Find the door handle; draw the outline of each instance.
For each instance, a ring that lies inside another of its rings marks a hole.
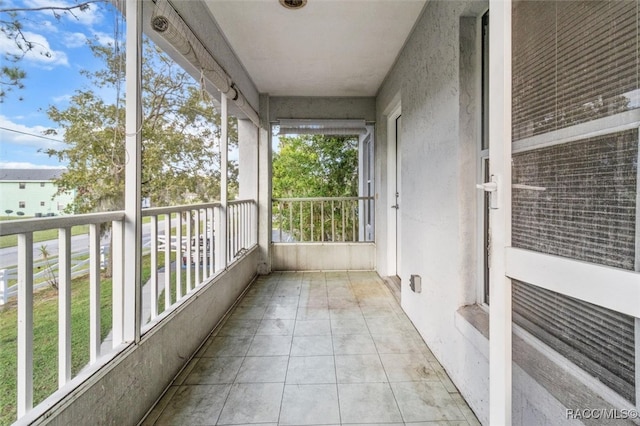
[[[390,207],[394,209],[399,209],[399,205],[397,204],[393,205]]]

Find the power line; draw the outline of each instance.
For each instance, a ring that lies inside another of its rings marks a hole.
[[[21,131],[0,126],[0,130],[4,130],[20,134],[29,136],[43,139],[52,141],[57,142],[63,143],[64,141],[44,136]]]

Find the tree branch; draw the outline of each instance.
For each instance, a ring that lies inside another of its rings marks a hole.
[[[63,6],[48,6],[29,8],[12,8],[0,9],[0,13],[10,13],[30,11],[41,11],[45,10],[56,11],[71,11],[75,9],[82,11],[86,10],[91,4],[98,3],[102,3],[108,0],[90,0],[73,6],[61,7]]]

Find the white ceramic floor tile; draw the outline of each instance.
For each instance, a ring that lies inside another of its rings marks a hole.
[[[440,382],[428,381],[420,382],[406,382],[390,383],[405,422],[434,421],[467,421],[454,400]]]
[[[338,384],[338,392],[340,407],[341,419],[342,423],[367,423],[371,424],[382,423],[402,422],[402,417],[397,405],[392,391],[388,383],[363,383],[359,384]]]
[[[284,384],[278,383],[252,383],[250,384],[235,384],[232,386],[219,418],[218,424],[264,423],[278,422]]]
[[[369,334],[358,334],[354,335],[350,334],[337,334],[333,336],[334,353],[337,355],[373,354],[378,354],[372,338]]]
[[[294,336],[291,351],[291,356],[310,356],[333,355],[333,349],[332,340],[330,335],[326,335],[324,336]]]
[[[377,354],[372,355],[335,355],[336,371],[337,379],[338,383],[359,383],[388,382],[387,377]]]
[[[433,369],[428,361],[420,354],[380,354],[380,358],[388,378],[390,382],[417,381],[429,380],[430,381],[440,381],[439,377]]]
[[[310,356],[298,357],[292,356],[289,360],[288,369],[286,379],[286,384],[325,384],[336,383],[335,363],[333,356]]]
[[[236,380],[237,383],[252,383],[275,382],[284,382],[287,370],[289,356],[262,356],[260,357],[246,357],[239,370]]]
[[[251,344],[247,353],[247,356],[268,356],[289,355],[291,348],[291,344],[292,336],[264,336],[255,336]]]
[[[318,384],[320,385],[285,385],[280,418],[280,425],[321,425],[336,424],[340,422],[340,417],[336,385],[331,384],[327,385]]]
[[[158,419],[155,425],[211,425],[215,424],[221,411],[230,388],[230,385],[199,385],[197,386],[181,386],[175,393],[167,405]]]
[[[202,384],[230,384],[234,382],[237,373],[243,361],[243,357],[216,357],[214,358],[205,357],[200,358],[185,380],[185,384],[195,385]]]
[[[297,320],[295,324],[294,336],[307,336],[330,335],[331,333],[330,320]]]

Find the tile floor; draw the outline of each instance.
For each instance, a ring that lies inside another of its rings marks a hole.
[[[277,273],[257,279],[229,317],[212,335],[146,419],[143,425],[209,425],[270,424],[274,425],[409,424],[478,425],[476,418],[377,274],[369,272]]]

